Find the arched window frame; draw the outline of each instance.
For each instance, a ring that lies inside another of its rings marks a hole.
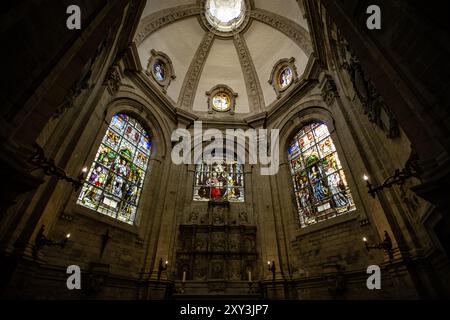
[[[239,170],[238,173],[235,173],[236,177],[233,181],[231,185],[228,180],[225,186],[219,187],[221,193],[221,197],[214,198],[212,195],[212,189],[209,192],[209,198],[205,197],[204,199],[196,199],[196,195],[201,188],[212,188],[205,183],[204,185],[197,184],[197,174],[208,172],[204,170],[198,170],[209,166],[209,170],[215,161],[212,160],[208,161],[198,159],[194,159],[193,170],[193,179],[192,183],[193,187],[192,195],[192,199],[194,202],[211,201],[227,201],[239,203],[243,203],[246,201],[245,188],[245,166],[243,161],[237,157],[237,156],[233,151],[233,155],[235,163],[233,164],[226,164],[228,171],[230,166],[239,166]],[[237,200],[235,199],[230,199],[228,196],[229,192],[232,192],[236,195],[237,192],[239,192],[239,196]],[[229,152],[225,147],[222,151],[223,158],[226,158],[226,156]],[[226,198],[223,197],[225,190],[228,193]],[[237,170],[236,167],[232,169]],[[239,176],[239,179],[236,178]]]
[[[89,150],[86,150],[88,153],[83,166],[87,168],[89,174],[91,167],[94,163],[103,140],[107,133],[111,122],[115,114],[123,113],[136,120],[146,131],[150,135],[151,147],[151,152],[147,164],[147,168],[145,172],[141,187],[141,191],[140,200],[137,206],[133,223],[128,223],[101,213],[96,210],[89,208],[77,203],[79,198],[80,192],[76,192],[74,195],[71,207],[76,208],[76,212],[85,215],[93,216],[91,215],[93,214],[101,220],[110,224],[120,226],[130,231],[135,230],[135,226],[138,226],[142,217],[143,203],[142,193],[147,189],[149,177],[152,171],[152,164],[155,159],[156,149],[161,149],[158,147],[155,148],[155,140],[154,130],[150,129],[152,121],[148,121],[148,117],[152,115],[145,113],[139,103],[135,103],[132,101],[124,104],[117,100],[115,103],[108,107],[104,117],[103,123],[96,134],[95,140]],[[89,175],[87,175],[86,180],[89,180]]]
[[[307,108],[303,106],[300,112],[293,109],[291,114],[292,118],[287,129],[289,133],[284,139],[283,159],[286,161],[288,170],[289,179],[289,183],[292,189],[292,195],[293,203],[296,213],[297,220],[299,220],[299,225],[303,230],[307,225],[309,229],[314,226],[311,230],[315,230],[322,225],[330,225],[329,223],[325,223],[325,221],[332,223],[335,221],[337,222],[348,219],[352,219],[358,215],[362,220],[365,216],[365,215],[361,202],[359,195],[355,190],[356,187],[353,179],[353,175],[348,166],[348,159],[346,159],[342,146],[334,128],[334,120],[329,112],[319,107],[313,107]],[[334,144],[336,151],[341,163],[341,167],[340,171],[344,172],[347,182],[346,188],[351,194],[356,208],[334,217],[334,219],[327,219],[314,224],[306,225],[301,222],[299,218],[299,208],[296,201],[295,189],[289,161],[288,148],[292,140],[304,126],[309,124],[312,122],[323,122],[327,127]],[[314,104],[312,103],[307,103],[307,105]]]

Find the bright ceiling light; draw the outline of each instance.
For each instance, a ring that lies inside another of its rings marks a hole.
[[[206,15],[208,22],[214,27],[220,31],[224,32],[228,32],[237,27],[241,25],[244,20],[245,16],[245,4],[244,0],[207,0],[205,5]]]

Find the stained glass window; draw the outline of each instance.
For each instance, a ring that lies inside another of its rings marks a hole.
[[[151,150],[151,142],[149,134],[134,118],[124,114],[117,114],[113,117],[100,146],[77,201],[78,204],[130,224],[134,223],[139,200]]]
[[[244,202],[244,185],[243,166],[236,161],[230,162],[222,161],[218,161],[210,164],[203,163],[195,165],[194,190],[194,194],[193,199],[197,201],[220,200],[227,200],[231,202]]]
[[[165,64],[160,60],[158,59],[154,62],[153,67],[153,75],[156,80],[160,82],[164,81],[166,77],[165,73],[166,75]]]
[[[219,92],[213,97],[212,101],[213,109],[215,109],[217,111],[227,111],[230,109],[231,105],[231,99],[229,95],[227,93],[223,92]]]
[[[340,215],[356,209],[334,144],[327,127],[324,123],[316,122],[302,128],[292,140],[288,150],[289,154],[290,168],[294,186],[295,196],[297,204],[300,223],[302,227],[317,223]]]
[[[279,74],[278,81],[278,83],[281,89],[284,89],[288,87],[291,83],[293,79],[293,72],[290,66],[287,66],[281,70]]]

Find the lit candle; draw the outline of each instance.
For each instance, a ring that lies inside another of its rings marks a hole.
[[[185,282],[186,280],[186,271],[183,271],[183,275],[182,282]]]
[[[82,170],[83,173],[86,173],[88,170],[87,166],[86,168],[85,166]]]
[[[363,181],[368,181],[369,179],[369,177],[368,176],[364,174],[363,179],[365,180]]]
[[[248,271],[248,281],[251,282],[252,280],[252,278],[251,271]]]
[[[71,234],[69,232],[67,235],[66,233],[66,237],[68,240],[71,236]]]
[[[366,242],[367,242],[367,238],[365,237],[363,237],[363,241]]]

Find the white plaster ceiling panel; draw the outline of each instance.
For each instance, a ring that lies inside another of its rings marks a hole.
[[[146,69],[150,55],[151,50],[161,51],[168,55],[172,61],[176,78],[170,84],[167,90],[167,94],[173,101],[177,102],[186,73],[204,34],[203,30],[198,22],[196,16],[170,24],[148,36],[138,48],[139,55],[143,68]]]
[[[154,13],[158,11],[178,6],[182,5],[193,4],[197,2],[194,0],[148,0],[144,9],[143,13],[141,17],[141,20],[150,14]]]
[[[194,102],[193,110],[202,111],[208,111],[206,91],[219,84],[224,84],[228,86],[239,95],[236,99],[236,113],[249,113],[249,105],[245,82],[239,59],[233,41],[229,40],[222,40],[216,39],[207,58],[198,86]]]
[[[308,31],[308,26],[307,21],[304,17],[304,15],[301,10],[299,5],[296,0],[254,0],[256,9],[257,8],[263,9],[285,17],[295,22],[303,27]]]
[[[276,95],[274,89],[268,82],[273,66],[281,59],[294,57],[299,77],[301,77],[306,67],[308,60],[307,55],[290,39],[282,33],[275,29],[260,22],[254,21],[251,26],[244,36],[252,58],[255,68],[257,72],[265,100],[266,105],[269,105],[276,100]]]

